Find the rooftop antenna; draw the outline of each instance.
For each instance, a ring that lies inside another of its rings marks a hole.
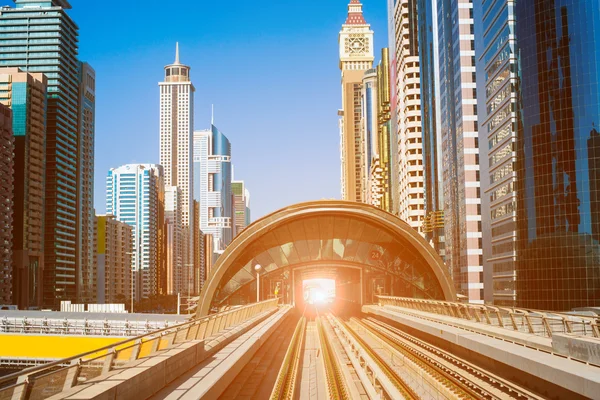
[[[212,104],[211,107],[212,107],[211,116],[211,125],[214,125],[214,104]]]
[[[176,53],[175,64],[180,64],[180,59],[179,44],[180,43],[176,42]]]

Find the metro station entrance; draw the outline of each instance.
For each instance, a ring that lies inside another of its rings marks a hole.
[[[267,216],[251,225],[238,236],[218,259],[202,291],[197,312],[199,317],[215,312],[225,306],[236,306],[277,297],[280,304],[292,304],[298,307],[306,302],[304,295],[307,291],[305,282],[317,279],[335,280],[335,294],[332,306],[343,310],[360,309],[361,305],[376,303],[380,295],[454,301],[456,295],[446,266],[430,245],[410,226],[391,214],[369,205],[350,202],[326,200],[293,205]],[[320,293],[315,289],[308,288],[310,302],[310,292]]]

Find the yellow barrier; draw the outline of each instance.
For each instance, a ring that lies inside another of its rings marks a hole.
[[[31,335],[0,335],[0,352],[3,357],[10,358],[53,359],[62,359],[89,352],[98,349],[123,341],[124,337],[101,337],[67,336]]]

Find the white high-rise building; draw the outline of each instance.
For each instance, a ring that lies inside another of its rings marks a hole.
[[[397,0],[394,5],[394,32],[392,53],[395,60],[392,64],[392,98],[395,103],[392,108],[396,122],[395,126],[397,130],[394,135],[397,142],[397,192],[393,195],[397,200],[396,208],[398,216],[412,227],[422,233],[421,228],[425,214],[424,176],[423,157],[421,98],[420,89],[420,70],[418,40],[416,27],[417,23],[417,9],[415,3],[408,0]]]
[[[191,271],[183,272],[187,280],[192,275],[191,270],[193,262],[194,246],[192,233],[194,229],[193,208],[193,135],[194,94],[195,89],[190,79],[190,67],[180,63],[179,47],[177,43],[175,63],[165,66],[165,81],[159,83],[160,91],[160,163],[164,169],[165,186],[179,187],[181,194],[181,211],[183,239],[184,243],[183,265]]]
[[[134,284],[134,296],[137,301],[155,294],[158,265],[158,250],[159,214],[160,200],[163,196],[164,187],[162,179],[162,166],[153,164],[131,164],[112,169],[108,172],[107,181],[106,206],[107,215],[112,215],[118,220],[133,227],[133,238],[132,265]]]

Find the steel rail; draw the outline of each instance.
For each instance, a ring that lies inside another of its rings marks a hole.
[[[455,387],[454,391],[459,397],[466,398],[497,399],[505,399],[509,396],[518,399],[533,399],[540,400],[544,398],[495,375],[435,346],[429,344],[390,325],[372,318],[361,321],[357,319],[357,323],[374,334],[382,340],[428,372],[439,382],[449,382]]]
[[[306,329],[306,318],[303,316],[298,322],[291,341],[278,374],[276,382],[270,397],[271,400],[291,400],[296,397],[299,368],[301,357],[301,351],[305,341]]]
[[[420,398],[416,392],[392,369],[372,347],[345,322],[339,318],[334,317],[339,324],[345,328],[356,341],[366,352],[372,359],[402,395],[406,399],[418,399]]]
[[[336,400],[346,400],[350,399],[348,392],[345,386],[343,375],[333,353],[333,350],[327,336],[320,317],[317,317],[316,321],[317,329],[321,345],[327,380],[327,384],[329,393],[329,399]]]

